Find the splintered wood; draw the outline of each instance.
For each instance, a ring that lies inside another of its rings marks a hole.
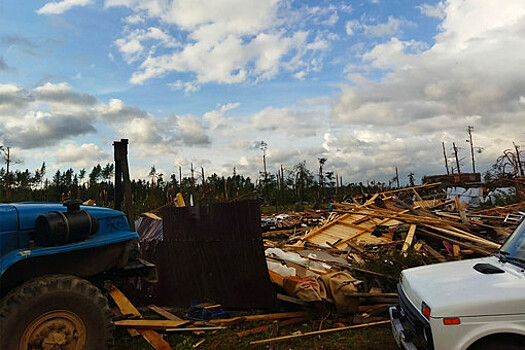
[[[499,248],[501,243],[512,231],[517,224],[511,220],[504,221],[524,207],[525,203],[491,210],[467,212],[464,203],[458,200],[432,199],[424,199],[418,191],[431,189],[441,185],[437,183],[406,188],[375,194],[362,199],[361,203],[335,203],[336,209],[326,221],[303,235],[291,238],[285,248],[295,250],[315,246],[320,249],[334,248],[344,252],[356,262],[363,263],[362,255],[366,247],[396,245],[405,258],[412,250],[440,261],[461,259],[462,256],[475,254],[479,256],[491,254]],[[445,212],[446,206],[458,212]],[[273,281],[279,281],[279,276],[272,276]]]
[[[141,314],[119,289],[114,286],[112,286],[109,293],[112,298],[122,314],[124,315],[128,315],[130,314],[142,318]],[[162,335],[151,329],[139,329],[138,331],[143,337],[154,349],[159,350],[170,350],[172,349],[168,342],[162,337]]]

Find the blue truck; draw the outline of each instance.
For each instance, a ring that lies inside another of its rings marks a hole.
[[[155,266],[135,257],[137,233],[131,231],[125,214],[119,211],[95,206],[83,206],[79,200],[71,200],[63,203],[26,203],[0,204],[0,349],[110,349],[113,343],[112,315],[107,299],[102,291],[105,282],[140,275],[149,280],[155,280]]]

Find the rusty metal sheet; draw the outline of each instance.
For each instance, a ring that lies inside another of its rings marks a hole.
[[[268,274],[262,243],[259,202],[255,201],[240,202],[178,208],[170,207],[162,209],[163,225],[163,241],[155,241],[141,242],[141,252],[143,257],[157,265],[160,280],[153,288],[153,295],[156,303],[168,306],[188,306],[195,301],[209,300],[220,303],[225,307],[236,308],[272,308],[276,306],[275,292]]]

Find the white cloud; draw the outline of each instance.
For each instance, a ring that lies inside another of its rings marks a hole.
[[[172,48],[178,46],[177,41],[167,33],[156,27],[150,27],[146,30],[142,30],[140,29],[132,31],[124,38],[117,39],[115,42],[119,51],[123,56],[127,63],[132,63],[141,58],[144,51],[144,47],[142,43],[150,41],[154,41],[158,45],[163,47]]]
[[[40,14],[51,15],[58,15],[63,13],[74,7],[85,6],[89,5],[89,4],[93,3],[93,0],[64,0],[56,2],[51,2],[47,3],[36,12]]]
[[[401,30],[401,26],[415,26],[415,23],[404,19],[398,18],[392,17],[394,16],[389,16],[387,22],[374,25],[369,25],[363,24],[362,27],[365,35],[370,36],[377,37],[390,36],[398,34]]]
[[[144,49],[139,40],[135,39],[128,40],[124,39],[116,39],[115,43],[127,63],[131,63],[137,60]]]
[[[236,103],[231,103],[225,104],[220,106],[218,110],[214,110],[209,112],[207,112],[203,115],[203,119],[210,125],[210,130],[214,130],[228,125],[228,119],[223,116],[227,111],[232,110],[239,107],[240,103]]]
[[[187,35],[183,43],[174,43],[170,37],[155,37],[159,44],[171,49],[157,53],[156,47],[146,43],[136,29],[115,42],[127,64],[143,61],[129,79],[132,84],[141,84],[148,80],[173,72],[190,73],[196,77],[189,85],[174,83],[172,87],[190,92],[200,85],[213,82],[224,84],[235,84],[251,80],[272,79],[283,70],[288,71],[293,75],[301,71],[305,74],[314,69],[320,60],[304,60],[305,57],[313,56],[315,52],[323,52],[327,47],[326,38],[322,39],[320,35],[298,28],[297,24],[289,21],[287,17],[291,9],[284,5],[278,0],[251,0],[195,1],[185,0],[177,1],[151,0],[147,1],[131,0],[106,0],[105,7],[124,6],[130,8],[139,18],[156,21],[164,27],[171,28]],[[334,25],[338,20],[337,9],[329,7],[318,11],[315,16],[325,17],[321,22],[327,26]],[[140,24],[137,18],[133,17],[126,21],[129,25]]]
[[[181,138],[185,145],[191,146],[196,145],[206,145],[211,143],[210,138],[206,135],[204,127],[197,121],[195,117],[189,116],[177,116],[176,119],[176,124],[180,131]]]
[[[327,150],[337,155],[337,161],[350,164],[353,171],[368,176],[378,175],[394,166],[413,171],[420,174],[443,171],[440,143],[445,140],[449,146],[454,141],[463,145],[466,125],[475,125],[475,142],[486,150],[477,157],[482,169],[488,167],[501,152],[502,148],[513,141],[522,139],[523,129],[518,127],[525,118],[525,111],[519,103],[525,89],[525,71],[520,68],[525,57],[525,39],[523,35],[525,14],[525,3],[519,0],[506,2],[505,6],[498,7],[493,1],[466,0],[447,2],[441,32],[436,38],[436,44],[430,48],[416,41],[405,41],[395,38],[375,46],[362,55],[363,64],[350,67],[352,77],[360,72],[376,72],[376,69],[387,70],[381,79],[353,79],[356,85],[343,87],[341,95],[332,110],[332,122],[350,132],[334,132],[325,143]]]
[[[351,21],[347,21],[345,25],[345,28],[347,35],[353,35],[355,30],[356,29],[361,27],[359,21],[353,20]]]
[[[251,118],[251,122],[248,127],[254,129],[261,131],[278,132],[298,137],[316,136],[316,128],[322,126],[323,113],[311,110],[303,111],[286,108],[280,108],[268,107],[256,113]]]
[[[145,22],[144,18],[141,16],[137,14],[133,15],[131,15],[126,17],[124,20],[127,24],[139,24]]]
[[[429,17],[433,17],[437,18],[442,19],[444,18],[446,14],[445,13],[446,5],[444,2],[440,2],[435,5],[425,4],[416,7],[423,13],[423,14]]]
[[[74,143],[68,143],[57,148],[56,156],[55,159],[57,163],[61,165],[85,168],[102,161],[110,161],[110,156],[97,145],[92,143],[78,145]]]

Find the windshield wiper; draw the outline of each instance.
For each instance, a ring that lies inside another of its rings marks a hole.
[[[508,261],[510,261],[518,263],[525,264],[525,259],[514,257],[510,256],[510,253],[506,251],[501,251],[501,250],[496,253],[499,253],[499,261],[505,263]]]
[[[508,257],[510,254],[509,252],[500,250],[497,253],[499,258],[499,262],[500,261],[504,263],[507,262],[508,258]]]
[[[522,263],[520,264],[525,264],[525,259],[514,257],[508,257],[507,255],[506,259],[509,261],[512,261]]]

